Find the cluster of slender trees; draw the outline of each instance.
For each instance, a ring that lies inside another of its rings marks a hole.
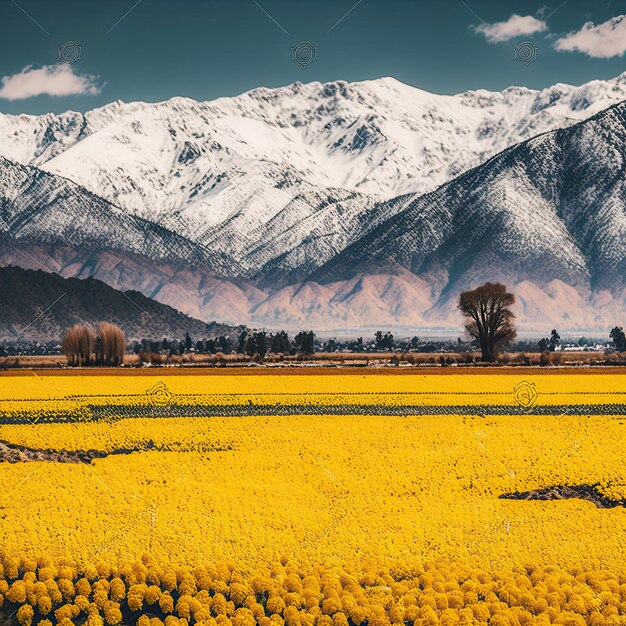
[[[314,354],[316,346],[316,339],[313,331],[300,331],[292,340],[286,331],[282,330],[275,333],[246,329],[235,337],[224,335],[214,338],[203,338],[195,340],[187,332],[182,340],[165,338],[161,341],[145,339],[133,342],[130,347],[131,351],[139,355],[144,354],[176,356],[190,353],[199,354],[244,354],[251,357],[258,356],[262,358],[269,354]]]
[[[244,330],[236,337],[223,336],[213,339],[204,339],[194,340],[188,333],[183,340],[173,340],[152,341],[144,339],[131,345],[131,350],[138,354],[142,352],[148,352],[173,355],[180,355],[192,352],[196,354],[237,354],[264,358],[267,354],[277,355],[281,354],[288,355],[343,352],[358,353],[381,353],[397,351],[407,352],[412,351],[428,352],[470,350],[471,346],[460,339],[453,341],[422,341],[416,336],[406,339],[396,340],[391,332],[376,331],[372,339],[359,338],[342,340],[334,338],[324,340],[318,339],[313,331],[300,331],[292,338],[284,329],[273,333],[261,330]]]
[[[284,331],[280,331],[276,333],[268,333],[265,331],[253,331],[247,330],[240,333],[237,349],[237,353],[263,358],[266,354],[270,352],[274,354],[298,354],[309,355],[315,353],[315,335],[313,331],[300,331],[291,342],[288,334]]]
[[[559,334],[556,329],[552,329],[550,338],[543,338],[538,342],[538,346],[541,352],[550,351],[548,352],[553,352],[557,350],[561,343],[561,339]]]
[[[93,365],[116,366],[123,364],[126,347],[126,340],[123,332],[117,325],[106,322],[100,322],[95,328],[88,324],[76,324],[66,331],[62,340],[62,349],[70,366],[84,366]]]
[[[182,340],[164,338],[160,341],[143,338],[141,341],[134,341],[129,345],[129,350],[136,354],[164,354],[171,357],[192,352],[199,354],[231,354],[236,350],[231,339],[228,335],[221,335],[215,338],[193,340],[187,332]]]
[[[134,343],[133,349],[137,354],[169,352],[170,356],[187,352],[218,354],[229,354],[234,352],[252,357],[264,358],[268,353],[312,355],[319,346],[324,352],[333,352],[345,349],[356,352],[372,351],[376,352],[393,351],[397,347],[392,333],[376,332],[373,342],[365,345],[361,336],[355,341],[344,343],[331,339],[322,344],[316,341],[314,331],[300,331],[292,340],[284,330],[273,333],[246,329],[233,341],[229,336],[221,336],[214,339],[201,339],[194,342],[188,333],[183,340],[142,341]],[[502,284],[488,282],[478,288],[459,294],[458,307],[465,319],[465,331],[472,341],[472,345],[480,349],[483,362],[494,362],[501,351],[515,340],[517,336],[512,308],[516,297]],[[62,348],[70,366],[100,365],[115,366],[123,363],[126,344],[124,334],[118,326],[107,322],[101,322],[95,328],[88,324],[77,324],[67,330],[62,340]],[[557,330],[553,329],[550,337],[541,339],[537,345],[542,352],[558,350],[561,339]],[[617,351],[626,351],[626,335],[622,327],[615,326],[609,334]],[[418,337],[403,342],[400,347],[406,350],[422,348]]]

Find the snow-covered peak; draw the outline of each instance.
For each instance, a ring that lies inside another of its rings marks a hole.
[[[502,279],[518,293],[523,324],[540,320],[560,328],[597,328],[623,310],[626,230],[623,177],[626,105],[609,106],[626,98],[626,73],[611,81],[596,81],[577,87],[559,84],[540,91],[514,86],[497,93],[478,89],[454,96],[431,94],[389,78],[362,82],[298,83],[277,89],[259,88],[236,97],[203,102],[181,97],[158,103],[115,102],[89,112],[36,116],[0,116],[0,151],[25,165],[0,161],[0,229],[21,244],[44,246],[67,275],[77,275],[86,268],[119,287],[138,289],[196,315],[281,326],[286,322],[346,326],[365,323],[411,325],[440,324],[453,308],[454,293],[485,280]],[[196,267],[179,280],[164,276],[162,265],[188,258]],[[99,251],[77,263],[76,249]],[[211,271],[231,275],[237,284],[224,282]]]
[[[0,115],[0,155],[68,178],[131,213],[152,220],[200,242],[211,241],[214,249],[232,254],[239,260],[256,257],[260,236],[293,244],[293,223],[315,218],[319,238],[336,237],[342,210],[358,220],[360,207],[406,193],[424,193],[432,190],[519,141],[581,121],[626,97],[626,73],[611,80],[591,82],[580,86],[558,84],[540,91],[514,86],[499,92],[478,89],[455,95],[434,94],[411,86],[390,77],[351,83],[343,81],[298,83],[279,88],[257,88],[238,96],[200,102],[182,96],[155,103],[117,101],[83,114],[70,112],[59,115],[25,116]],[[292,224],[291,231],[269,232],[267,225]],[[274,250],[278,258],[290,248]],[[344,200],[320,202],[325,196]]]

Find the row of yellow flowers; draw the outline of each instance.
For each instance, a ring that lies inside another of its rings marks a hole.
[[[503,494],[566,484],[596,486],[607,497],[626,498],[626,417],[566,414],[538,417],[533,415],[461,416],[289,415],[239,418],[132,417],[101,422],[0,424],[0,441],[39,450],[125,452],[85,463],[46,462],[0,464],[0,545],[4,556],[0,570],[0,597],[4,616],[14,615],[23,626],[420,626],[425,624],[626,624],[626,509],[599,509],[588,501],[524,502],[498,498]],[[322,402],[331,393],[343,402],[369,402],[372,397],[393,403],[395,393],[430,392],[434,402],[455,388],[454,375],[432,381],[419,376],[242,377],[238,382],[247,393],[239,396],[230,377],[174,376],[166,381],[176,400],[194,402],[219,395],[222,402],[256,402],[259,397],[303,395],[310,384],[309,402]],[[154,377],[56,377],[64,380],[56,392],[82,401],[106,402],[132,393],[149,404]],[[584,397],[601,403],[596,377],[537,376],[538,402],[555,404]],[[472,401],[512,403],[513,376],[465,376],[456,389]],[[54,390],[45,377],[21,380],[14,388],[0,387],[1,406],[18,412],[34,397]],[[622,380],[607,376],[605,389],[614,402]],[[447,394],[441,402],[458,402]]]
[[[615,573],[528,566],[509,572],[488,572],[449,562],[432,563],[422,567],[387,570],[370,564],[357,572],[322,566],[305,568],[284,559],[270,568],[243,574],[231,565],[221,564],[207,568],[166,568],[145,557],[140,561],[114,568],[104,564],[79,570],[69,566],[53,567],[44,560],[19,562],[5,558],[0,586],[0,597],[5,615],[11,608],[22,626],[58,624],[62,626],[85,623],[89,626],[115,626],[121,623],[142,626],[183,626],[196,624],[210,626],[400,626],[488,624],[492,626],[562,624],[576,626],[626,623],[626,571]]]
[[[0,440],[34,449],[129,451],[85,463],[36,462],[1,464],[0,539],[4,551],[11,556],[43,555],[84,565],[100,558],[111,562],[134,559],[147,552],[164,562],[192,565],[227,558],[242,567],[256,567],[283,557],[326,564],[369,557],[400,563],[417,557],[429,560],[445,556],[481,566],[511,567],[530,558],[547,565],[617,568],[626,561],[626,509],[599,509],[591,503],[578,500],[531,502],[500,499],[500,495],[559,485],[598,485],[598,491],[614,499],[626,498],[625,418],[596,416],[493,416],[293,416],[278,417],[129,419],[108,423],[0,425]]]
[[[533,402],[543,405],[621,403],[625,400],[623,376],[612,374],[528,374],[521,370],[517,372],[491,374],[487,373],[436,375],[405,374],[363,375],[284,375],[278,374],[256,375],[140,375],[89,375],[71,376],[46,373],[0,379],[0,415],[17,417],[25,415],[39,416],[41,420],[56,415],[72,415],[89,419],[89,406],[149,407],[169,404],[185,406],[202,405],[220,406],[275,405],[435,405],[439,406],[495,404],[516,407],[523,401],[525,385],[532,387]]]

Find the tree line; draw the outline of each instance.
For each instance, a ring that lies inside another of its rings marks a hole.
[[[470,342],[458,338],[456,343],[446,342],[421,341],[417,336],[397,342],[391,332],[376,331],[372,340],[366,340],[362,337],[344,341],[333,338],[323,341],[318,340],[312,330],[299,331],[292,339],[284,329],[276,332],[246,329],[235,337],[224,335],[213,338],[193,339],[187,332],[182,339],[143,340],[134,342],[128,347],[143,361],[157,362],[162,354],[172,357],[189,353],[219,355],[239,354],[263,360],[268,355],[312,355],[318,352],[365,352],[380,353],[400,351],[405,352],[417,351],[421,352],[452,351],[465,352],[477,349],[481,351],[481,359],[486,362],[494,362],[502,351],[513,343],[517,336],[512,308],[516,298],[503,284],[487,282],[475,289],[461,293],[457,305],[465,320],[465,330]],[[94,327],[88,324],[76,324],[65,331],[62,341],[62,349],[70,366],[85,366],[92,365],[117,366],[123,363],[127,345],[123,331],[115,324],[101,322]],[[554,352],[560,347],[561,339],[557,330],[553,328],[550,337],[542,338],[537,345],[542,353]],[[608,334],[618,352],[626,351],[626,335],[622,327],[616,326]]]
[[[223,336],[212,339],[194,339],[187,333],[183,339],[164,339],[160,341],[146,339],[130,342],[129,351],[138,354],[154,354],[170,356],[184,355],[192,353],[213,355],[220,354],[226,355],[235,354],[262,358],[268,355],[311,355],[317,353],[336,353],[341,352],[360,353],[419,352],[432,353],[444,351],[448,352],[455,351],[459,352],[472,350],[471,344],[459,338],[455,340],[422,340],[416,336],[409,338],[397,340],[391,332],[376,331],[370,338],[360,337],[344,340],[336,338],[321,339],[311,330],[301,331],[292,337],[285,331],[270,332],[262,330],[245,330],[235,337]]]

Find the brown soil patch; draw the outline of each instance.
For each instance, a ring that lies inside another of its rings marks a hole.
[[[44,461],[63,463],[79,463],[90,464],[93,460],[115,455],[125,455],[137,452],[169,451],[167,446],[157,445],[151,439],[142,445],[137,447],[115,449],[111,451],[91,450],[85,450],[69,451],[32,448],[0,440],[0,462],[17,463]],[[208,452],[218,452],[229,451],[233,449],[232,445],[228,444],[224,446],[217,446],[208,448],[196,447],[193,451]]]
[[[0,462],[17,463],[40,461],[48,461],[64,463],[84,463],[89,464],[93,459],[107,457],[109,453],[101,451],[92,450],[82,451],[61,451],[36,449],[0,441]]]
[[[579,499],[589,501],[593,503],[599,508],[614,508],[618,506],[626,507],[626,500],[613,500],[603,495],[598,489],[598,484],[592,485],[578,485],[574,486],[564,485],[551,487],[525,492],[515,492],[501,495],[500,498],[504,499],[527,500],[540,500],[545,501],[552,500]]]

